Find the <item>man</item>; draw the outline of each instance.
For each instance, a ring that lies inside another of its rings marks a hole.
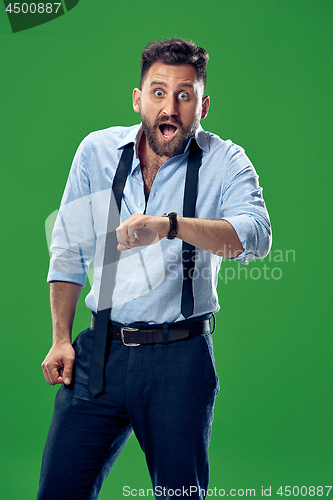
[[[181,39],[168,39],[150,43],[142,53],[140,88],[133,91],[133,107],[141,115],[141,124],[133,127],[115,127],[90,134],[81,144],[74,160],[53,234],[52,255],[49,275],[54,343],[42,365],[47,383],[63,383],[56,397],[54,414],[44,454],[38,499],[97,499],[102,483],[133,429],[145,455],[155,493],[163,492],[162,498],[177,497],[203,499],[208,485],[208,448],[218,383],[213,361],[210,319],[219,308],[216,289],[219,268],[223,257],[236,258],[241,262],[266,255],[270,246],[270,224],[254,168],[241,148],[212,134],[203,131],[199,121],[207,116],[210,98],[204,95],[208,54],[204,49]],[[91,259],[94,259],[94,284],[85,301],[93,313],[92,327],[81,333],[71,346],[71,331],[76,306]],[[112,242],[112,228],[116,229],[117,243]]]

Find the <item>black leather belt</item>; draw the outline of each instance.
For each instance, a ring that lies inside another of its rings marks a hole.
[[[156,344],[165,342],[165,329],[159,325],[158,327],[149,326],[148,328],[138,328],[126,326],[120,327],[113,325],[109,320],[108,328],[108,332],[111,338],[121,340],[124,345],[132,347],[144,344]],[[210,327],[210,319],[195,321],[184,323],[167,324],[167,342],[172,342],[189,338],[211,332]],[[90,327],[93,331],[95,327],[96,318],[93,314]]]

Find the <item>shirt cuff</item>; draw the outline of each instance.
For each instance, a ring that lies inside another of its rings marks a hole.
[[[249,260],[260,259],[264,258],[268,254],[271,244],[270,233],[251,217],[244,214],[244,215],[225,217],[223,219],[230,223],[236,232],[244,250],[240,255],[231,260],[236,260],[243,264],[248,265]]]
[[[47,282],[49,283],[53,281],[59,281],[76,283],[81,285],[84,287],[86,283],[86,276],[85,274],[77,273],[71,273],[65,274],[52,269],[52,265],[50,267],[47,278]]]

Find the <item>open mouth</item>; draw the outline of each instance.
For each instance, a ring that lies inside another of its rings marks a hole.
[[[170,141],[174,138],[176,134],[178,129],[175,125],[168,123],[163,123],[159,125],[159,129],[161,133],[163,141]]]

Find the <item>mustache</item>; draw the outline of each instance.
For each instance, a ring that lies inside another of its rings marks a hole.
[[[155,129],[162,123],[167,122],[174,123],[178,125],[183,129],[183,127],[182,123],[179,118],[175,117],[177,116],[171,116],[166,115],[162,116],[155,121],[153,128]]]

